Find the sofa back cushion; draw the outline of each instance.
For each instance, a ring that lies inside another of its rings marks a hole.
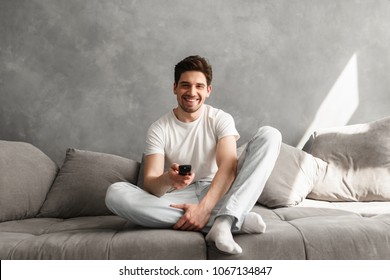
[[[386,201],[390,200],[390,117],[367,123],[326,129],[315,132],[312,136],[311,145],[308,149],[312,155],[321,158],[328,163],[328,168],[311,192],[308,197],[310,198],[331,201]]]
[[[324,161],[309,154],[297,148],[284,143],[282,143],[279,155],[272,172],[266,183],[263,191],[258,200],[259,203],[271,208],[295,206],[302,202],[312,190],[318,179],[321,177],[325,170],[327,165]]]
[[[295,147],[282,143],[280,148],[280,152],[272,172],[271,173],[257,202],[263,205],[271,208],[295,206],[302,202],[311,191],[317,181],[322,175],[326,169],[327,163],[320,159],[312,156],[312,155]],[[240,170],[245,159],[245,154],[246,144],[238,148],[237,153],[239,157],[238,162],[238,170]]]
[[[140,163],[136,161],[119,156],[110,154],[80,150],[69,148],[66,152],[66,156],[63,164],[49,192],[46,200],[38,216],[43,217],[68,218],[82,216],[95,216],[112,214],[105,205],[105,197],[107,189],[110,185],[116,182],[123,181],[136,184],[139,171]]]
[[[56,176],[59,167],[46,155],[42,151],[30,144],[22,142],[4,141],[0,141],[0,222],[19,219],[30,218],[36,216],[43,203],[53,181]]]

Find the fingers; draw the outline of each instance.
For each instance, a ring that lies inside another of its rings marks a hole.
[[[173,163],[170,168],[178,173],[179,169],[179,164],[175,163]]]
[[[189,221],[183,216],[173,227],[173,229],[177,230],[190,231],[196,231],[201,229],[197,226],[198,225],[193,224]]]
[[[177,222],[173,227],[173,229],[177,230],[182,229],[183,225],[185,224],[186,220],[183,215]],[[186,208],[185,204],[171,204],[170,207],[180,209],[185,210]]]
[[[186,204],[171,204],[170,207],[176,208],[184,210],[186,209]]]
[[[191,173],[191,175],[180,175],[179,176],[178,171],[174,171],[172,168],[171,171],[172,169],[170,177],[171,179],[172,185],[174,188],[179,190],[184,188],[190,185],[193,181],[194,177]]]
[[[177,222],[173,227],[173,229],[178,230],[186,230],[188,227],[187,220],[185,216],[187,216],[184,214]],[[176,206],[171,206],[175,208],[183,209],[183,207],[181,207],[185,205],[174,205]]]
[[[201,229],[194,219],[191,218],[191,214],[188,212],[186,212],[177,222],[173,227],[173,229],[178,230],[193,231],[197,231]],[[184,204],[172,204],[171,207],[184,210],[185,211],[190,208],[190,205]]]
[[[184,218],[183,219],[184,215],[183,217],[179,219],[177,223],[173,226],[173,229],[178,230],[185,230],[183,226],[187,223],[186,222]]]

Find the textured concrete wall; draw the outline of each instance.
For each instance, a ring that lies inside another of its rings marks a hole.
[[[114,153],[140,160],[147,127],[157,118],[175,105],[175,98],[172,92],[174,64],[187,55],[198,54],[208,57],[214,68],[214,90],[208,102],[231,113],[242,136],[240,143],[248,140],[254,129],[261,125],[272,125],[281,130],[285,143],[296,145],[312,121],[319,107],[351,57],[356,53],[358,69],[359,106],[351,118],[350,123],[364,122],[390,115],[390,78],[390,0],[369,1],[347,0],[294,0],[243,1],[233,0],[163,0],[128,1],[114,0],[0,0],[0,139],[27,141],[40,148],[60,164],[67,147]]]

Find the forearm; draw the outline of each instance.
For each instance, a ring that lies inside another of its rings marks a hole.
[[[218,168],[218,170],[215,175],[208,192],[205,197],[201,200],[200,204],[206,209],[210,211],[214,208],[219,201],[228,191],[234,180],[236,176],[237,167],[237,163],[236,144],[234,136],[229,136],[219,140],[216,151],[216,161]]]
[[[172,188],[172,186],[171,181],[170,181],[168,172],[166,172],[161,175],[156,177],[149,176],[149,177],[144,176],[144,190],[158,197],[159,197],[163,196],[166,192]]]
[[[214,208],[219,201],[229,190],[235,178],[236,174],[237,164],[235,160],[230,162],[221,164],[212,182],[208,192],[200,202],[202,206],[210,211]]]
[[[159,197],[163,195],[170,189],[172,185],[170,180],[168,171],[164,171],[164,156],[161,154],[153,154],[145,156],[144,161],[144,187],[143,185],[144,190],[150,193]]]

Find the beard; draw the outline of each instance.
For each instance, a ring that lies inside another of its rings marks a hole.
[[[179,104],[179,106],[182,110],[183,111],[187,113],[194,113],[198,111],[201,108],[201,104],[200,104],[197,106],[193,107],[189,107]]]
[[[177,102],[180,104],[178,104],[179,106],[182,110],[183,111],[187,113],[194,113],[196,112],[202,107],[203,103],[201,99],[200,98],[196,98],[196,104],[192,104],[185,99],[189,97],[183,96],[181,102]]]

